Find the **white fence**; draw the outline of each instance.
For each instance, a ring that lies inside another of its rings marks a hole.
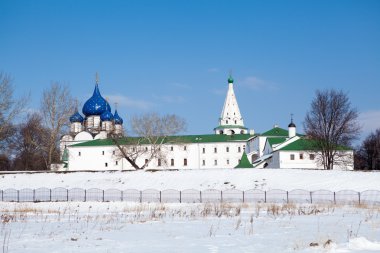
[[[121,190],[115,189],[110,189],[104,190],[96,188],[87,189],[77,188],[68,189],[64,188],[58,188],[50,189],[46,188],[28,189],[19,190],[11,189],[0,190],[0,200],[4,202],[38,202],[93,201],[104,202],[115,201],[146,202],[175,203],[195,203],[218,202],[247,203],[322,203],[345,204],[363,204],[380,205],[380,191],[376,190],[369,190],[361,192],[350,190],[343,190],[335,192],[327,190],[308,191],[299,189],[290,191],[280,190],[274,190],[264,191],[255,189],[243,191],[234,189],[228,190],[223,190],[209,189],[200,191],[193,189],[189,189],[180,191],[171,189],[161,191],[154,189],[149,189],[141,191],[134,189]]]

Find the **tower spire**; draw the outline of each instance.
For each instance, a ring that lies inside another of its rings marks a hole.
[[[98,72],[96,72],[96,84],[98,84],[99,80]]]
[[[228,79],[228,89],[224,104],[219,120],[219,126],[214,129],[216,134],[244,134],[248,132],[247,128],[244,127],[244,123],[239,108],[236,97],[234,93],[233,80],[231,74]]]

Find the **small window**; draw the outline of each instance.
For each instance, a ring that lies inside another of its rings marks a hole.
[[[184,146],[184,151],[188,150],[187,149],[187,146]]]
[[[217,153],[217,148],[215,146],[214,151],[214,153]]]
[[[185,157],[184,162],[184,166],[187,166],[188,161],[187,160]]]
[[[148,147],[145,147],[145,151],[148,151]]]
[[[133,146],[132,151],[135,152],[136,150],[135,146],[134,148]]]
[[[118,165],[118,161],[115,161],[115,165]]]
[[[205,154],[205,148],[202,149],[203,154]]]
[[[158,166],[161,166],[161,159],[158,159]]]
[[[314,160],[315,158],[315,154],[310,154],[309,157],[310,160]]]
[[[300,153],[299,155],[299,159],[302,160],[304,159],[303,153]]]
[[[238,151],[240,154],[241,150],[241,147],[238,147]]]
[[[170,150],[173,151],[173,146],[171,146]]]
[[[78,156],[81,156],[81,152],[78,152]]]
[[[174,159],[171,159],[171,166],[174,166]]]
[[[235,124],[237,124],[237,121],[235,119]]]
[[[104,153],[106,152],[102,151],[102,155],[106,154]]]
[[[202,160],[202,165],[205,166],[206,162],[205,164],[205,160]]]
[[[226,161],[227,165],[231,164],[230,163],[228,158]]]
[[[148,164],[148,159],[145,159],[145,164]]]
[[[226,124],[228,124],[228,120],[226,120]]]
[[[108,163],[105,163],[105,167],[108,167]]]
[[[115,155],[115,151],[113,151],[113,155]]]
[[[295,160],[295,155],[293,154],[290,155],[290,160]]]
[[[226,152],[229,152],[229,147],[226,147]]]
[[[217,165],[217,160],[214,160],[214,165]]]

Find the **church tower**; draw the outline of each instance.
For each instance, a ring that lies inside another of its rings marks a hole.
[[[231,75],[228,79],[228,89],[226,97],[221,115],[219,119],[219,126],[214,129],[215,134],[225,134],[229,135],[238,134],[248,134],[248,129],[244,127],[244,123],[239,108],[236,97],[234,91],[233,83],[234,81]]]

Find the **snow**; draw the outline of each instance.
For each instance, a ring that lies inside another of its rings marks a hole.
[[[347,252],[351,253],[380,252],[380,207],[363,207],[325,205],[247,204],[144,204],[120,202],[99,203],[95,202],[41,203],[11,203],[1,202],[0,207],[0,237],[3,245],[2,252],[17,253],[27,253],[112,252],[211,252],[263,252],[267,253],[288,252]]]
[[[288,252],[347,252],[351,253],[380,252],[380,207],[376,205],[353,205],[349,206],[326,204],[202,203],[187,204],[183,203],[134,203],[125,202],[55,202],[29,203],[0,202],[0,239],[3,253],[92,252],[211,252],[263,252],[267,253]],[[348,189],[357,191],[380,190],[380,172],[330,171],[288,169],[243,169],[239,170],[223,169],[208,170],[109,172],[41,173],[30,173],[0,174],[0,189],[13,188],[17,189],[28,188],[34,189],[42,187],[53,188],[62,187],[67,188],[134,189],[143,190],[152,188],[157,190],[174,189],[178,190],[191,189],[203,190],[212,188],[220,190],[233,189],[247,190],[252,189],[268,190],[281,189],[290,191],[294,189],[338,191]]]
[[[34,189],[42,187],[53,188],[59,187],[70,188],[78,187],[87,189],[92,188],[108,189],[113,188],[122,190],[127,189],[135,189],[139,190],[152,189],[162,190],[169,189],[183,190],[186,189],[195,189],[199,190],[210,189],[216,189],[220,190],[231,189],[237,189],[241,190],[256,189],[264,190],[277,189],[287,190],[302,189],[313,191],[323,189],[334,191],[345,190],[365,191],[366,190],[380,190],[380,172],[342,171],[301,170],[299,169],[212,169],[208,170],[197,170],[163,171],[150,172],[146,171],[112,172],[84,172],[66,173],[0,174],[0,189],[14,188],[16,189],[29,188]]]

